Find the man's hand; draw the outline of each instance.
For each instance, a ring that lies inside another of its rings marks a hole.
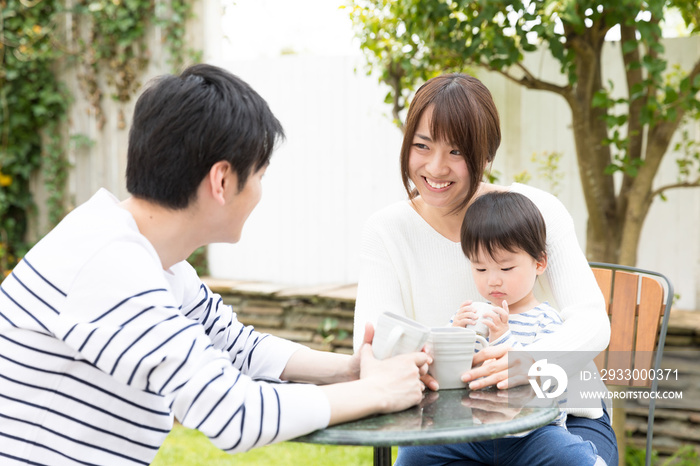
[[[358,350],[351,357],[348,363],[348,368],[349,380],[356,380],[360,378],[361,360],[361,351],[364,346],[369,346],[372,344],[374,335],[374,326],[368,322],[365,325],[365,330],[362,344]]]
[[[377,360],[373,355],[371,345],[364,345],[360,348],[361,362],[360,381],[368,383],[370,391],[376,391],[377,395],[382,399],[380,408],[380,412],[386,413],[402,410],[417,404],[422,400],[423,391],[425,387],[420,378],[426,375],[431,358],[428,354],[421,352],[403,354],[382,360]]]
[[[416,352],[400,355],[382,360],[376,359],[373,354],[372,343],[374,332],[373,326],[368,323],[365,327],[363,343],[355,354],[347,359],[347,373],[351,375],[351,382],[321,386],[328,399],[331,407],[330,425],[341,423],[378,413],[387,413],[403,410],[420,403],[425,386],[420,378],[426,375],[431,358],[425,352]]]

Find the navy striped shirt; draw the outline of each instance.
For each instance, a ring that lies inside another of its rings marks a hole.
[[[489,343],[493,345],[503,344],[517,348],[522,348],[536,342],[543,337],[556,331],[563,323],[563,321],[558,312],[547,303],[541,303],[532,309],[522,313],[514,314],[510,314],[508,320],[509,330],[507,331],[496,340]]]
[[[514,314],[509,314],[509,320],[508,318],[509,330],[490,344],[495,345],[503,344],[518,349],[524,348],[545,336],[554,332],[564,323],[558,312],[547,303],[540,303],[532,309],[522,313]],[[559,397],[558,401],[561,411],[558,417],[550,423],[564,427],[567,417],[564,407],[567,401],[566,393]],[[515,436],[523,436],[531,432],[528,431]]]
[[[149,464],[177,418],[183,425],[201,430],[220,448],[231,453],[292,438],[326,426],[330,416],[328,401],[317,386],[300,384],[269,384],[255,378],[276,379],[299,344],[259,333],[237,321],[234,311],[204,285],[185,261],[164,272],[155,250],[139,232],[132,217],[109,192],[101,190],[88,202],[74,211],[28,253],[0,286],[0,464],[71,465]]]

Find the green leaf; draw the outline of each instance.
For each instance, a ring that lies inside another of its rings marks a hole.
[[[633,85],[630,90],[630,99],[631,101],[643,96],[645,93],[645,88],[643,84],[638,82]]]
[[[616,173],[617,172],[622,170],[620,166],[613,164],[609,164],[604,170],[604,174],[608,175],[612,175]]]
[[[693,80],[693,88],[696,89],[700,89],[700,74],[699,74],[695,76]]]
[[[635,40],[629,40],[622,43],[622,52],[623,54],[627,54],[637,49],[638,47],[638,42]]]
[[[666,120],[671,121],[675,121],[675,120],[677,117],[677,111],[675,107],[672,107],[668,109],[666,116]]]
[[[607,92],[604,90],[600,90],[595,93],[593,97],[591,105],[595,108],[608,108],[612,106],[612,103],[608,96]]]
[[[679,96],[677,91],[673,88],[669,86],[668,85],[665,89],[665,95],[664,102],[667,104],[671,104],[677,101]]]

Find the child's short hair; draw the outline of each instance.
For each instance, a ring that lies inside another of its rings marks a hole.
[[[541,260],[546,254],[546,226],[543,218],[539,210],[533,202],[525,196],[515,192],[491,192],[478,197],[466,211],[461,228],[461,248],[469,260],[476,260],[480,251],[485,251],[492,259],[497,250],[505,250],[512,252],[524,251],[536,260]]]

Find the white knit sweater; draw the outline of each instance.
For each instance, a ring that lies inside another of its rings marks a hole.
[[[354,339],[356,348],[362,341],[365,321],[375,323],[380,313],[387,311],[407,316],[429,326],[443,326],[465,300],[482,301],[471,275],[469,261],[465,258],[459,242],[453,242],[435,231],[412,207],[409,201],[400,201],[372,215],[365,225],[361,247],[361,260],[355,316]],[[556,351],[553,362],[557,363],[556,355],[566,359],[571,384],[575,385],[581,369],[598,372],[590,358],[590,352],[600,352],[606,348],[610,337],[610,327],[603,298],[575,235],[573,220],[563,204],[555,197],[539,189],[516,183],[509,190],[525,195],[535,203],[543,215],[547,229],[548,266],[545,273],[539,277],[534,294],[540,302],[549,302],[559,310],[564,323],[556,332],[528,346],[529,351]],[[602,408],[579,409],[566,407],[570,414],[594,418],[602,416]],[[606,390],[601,382],[597,388]]]

